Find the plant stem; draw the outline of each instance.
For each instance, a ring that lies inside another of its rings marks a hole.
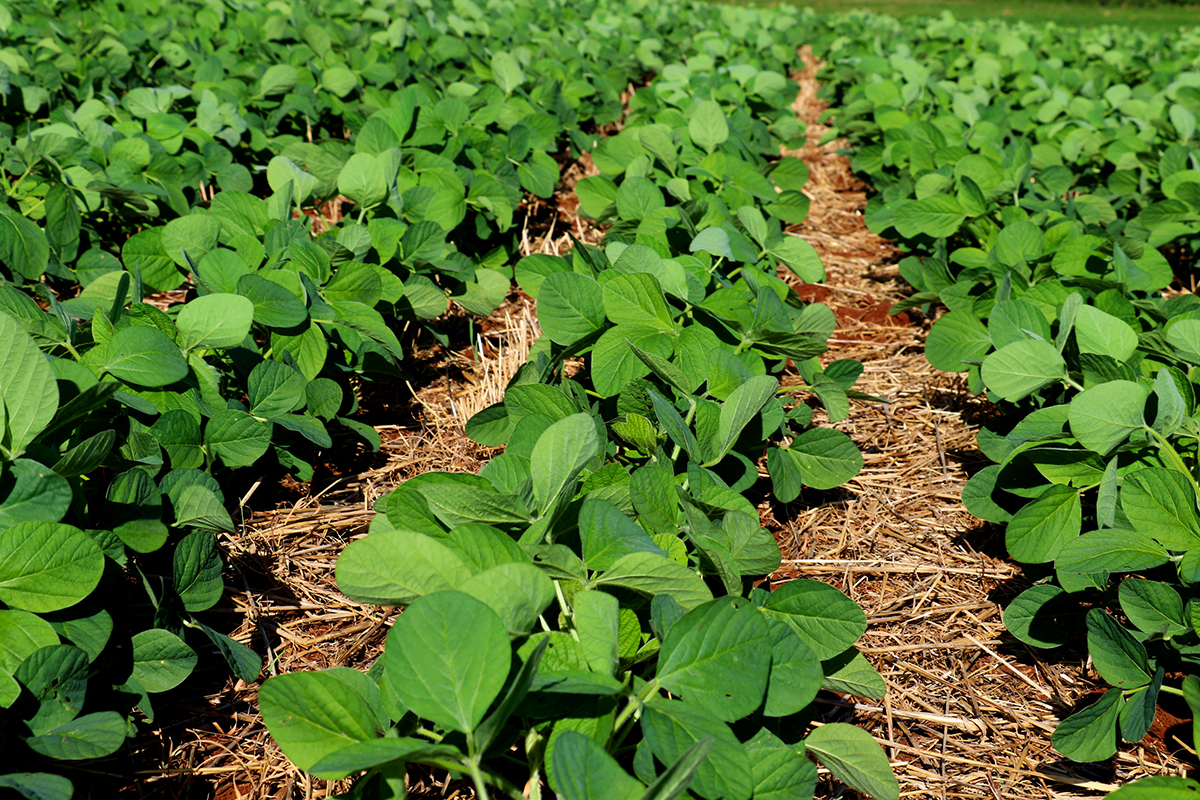
[[[1185,697],[1184,692],[1180,689],[1175,688],[1167,685],[1161,685],[1160,688],[1160,692],[1164,692],[1175,695],[1181,697]]]
[[[471,757],[467,762],[475,789],[477,797],[481,800],[489,800],[489,795],[487,791],[485,777],[480,767],[478,757]]]

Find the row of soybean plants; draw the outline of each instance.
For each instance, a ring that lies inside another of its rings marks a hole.
[[[782,228],[807,214],[804,163],[778,153],[804,133],[788,106],[797,89],[785,76],[813,18],[784,11],[655,4],[613,11],[596,4],[458,3],[192,4],[187,15],[157,3],[17,5],[0,10],[0,154],[5,198],[0,213],[0,715],[5,746],[46,766],[0,777],[0,785],[36,797],[70,797],[69,763],[111,755],[155,711],[150,697],[178,686],[214,648],[245,681],[258,677],[260,657],[203,622],[223,591],[217,534],[235,532],[225,492],[253,467],[310,477],[315,454],[354,435],[378,447],[376,432],[358,421],[350,376],[387,381],[402,373],[401,324],[435,320],[452,301],[475,315],[492,312],[516,282],[537,300],[543,335],[503,402],[470,422],[471,437],[506,450],[477,476],[434,474],[412,480],[384,500],[370,533],[339,560],[338,586],[360,601],[409,607],[370,674],[339,670],[285,676],[263,685],[262,705],[272,731],[297,765],[326,777],[370,771],[363,796],[402,796],[405,764],[417,761],[472,775],[481,796],[547,780],[563,797],[677,796],[687,788],[705,798],[811,794],[817,776],[808,751],[848,784],[883,798],[898,793],[885,757],[866,733],[840,723],[808,729],[819,688],[878,697],[884,683],[852,646],[865,629],[864,612],[830,586],[801,580],[770,594],[752,583],[778,566],[780,551],[745,497],[765,456],[776,498],[837,486],[858,472],[862,458],[847,436],[813,424],[812,407],[778,385],[789,359],[833,422],[846,418],[860,364],[817,362],[835,322],[828,308],[803,303],[775,271],[780,263],[810,282],[824,276],[817,253]],[[553,197],[563,168],[585,151],[601,171],[578,186],[583,211],[609,227],[602,247],[514,261],[525,197]],[[340,196],[346,216],[310,226]],[[588,368],[567,380],[563,361],[583,356]],[[625,108],[621,92],[654,76]]]
[[[970,391],[986,394],[1005,414],[979,431],[978,449],[994,463],[975,474],[963,490],[964,505],[979,518],[1005,526],[1005,544],[1033,585],[1010,603],[1003,618],[1011,634],[1032,647],[1051,649],[1086,638],[1087,655],[1109,688],[1099,701],[1064,719],[1052,737],[1056,750],[1075,761],[1102,761],[1114,755],[1121,741],[1137,742],[1147,733],[1161,692],[1179,695],[1200,712],[1200,538],[1197,385],[1200,380],[1200,300],[1188,292],[1168,291],[1178,270],[1192,269],[1200,240],[1200,29],[1161,37],[1112,28],[1080,30],[958,23],[947,18],[901,29],[882,19],[859,18],[860,29],[828,54],[827,90],[836,104],[836,134],[852,137],[852,166],[878,190],[865,211],[870,229],[904,243],[900,272],[916,292],[897,308],[945,306],[926,339],[926,356],[937,369],[966,373]]]

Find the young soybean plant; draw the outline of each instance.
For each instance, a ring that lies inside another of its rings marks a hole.
[[[702,504],[662,466],[627,467],[606,461],[606,431],[591,412],[581,410],[547,423],[524,457],[511,448],[477,476],[432,472],[409,481],[382,500],[368,537],[350,544],[337,565],[338,586],[355,600],[407,607],[388,635],[385,653],[367,675],[346,668],[281,676],[264,683],[259,699],[269,728],[293,763],[322,778],[340,778],[367,771],[349,797],[403,798],[405,764],[422,763],[470,776],[479,796],[543,797],[542,780],[562,798],[670,798],[688,792],[708,800],[811,796],[817,778],[810,752],[847,784],[879,798],[898,798],[898,786],[882,751],[863,730],[836,722],[804,732],[815,715],[812,703],[820,688],[868,694],[882,690],[882,682],[853,646],[867,624],[862,610],[834,588],[816,581],[797,580],[776,590],[716,597],[702,574],[703,550],[689,549],[680,535],[733,545],[728,567],[740,579],[772,571],[780,561],[777,547],[751,514]]]

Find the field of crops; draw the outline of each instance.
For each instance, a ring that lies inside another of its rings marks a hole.
[[[703,4],[429,0],[12,2],[0,7],[0,569],[0,793],[40,800],[76,797],[486,797],[638,800],[840,797],[1192,797],[1200,692],[1200,305],[1194,294],[1200,231],[1200,28],[1153,34],[1119,26],[1082,28]]]

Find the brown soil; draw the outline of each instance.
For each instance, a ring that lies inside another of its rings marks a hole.
[[[808,143],[796,153],[810,165],[812,212],[793,232],[815,245],[828,269],[825,284],[798,287],[805,297],[832,305],[840,322],[825,359],[858,358],[866,369],[856,389],[888,400],[886,404],[855,403],[848,421],[836,424],[864,450],[862,473],[837,491],[809,493],[790,505],[762,501],[762,519],[779,541],[784,561],[771,584],[812,577],[839,587],[866,610],[869,628],[859,647],[885,679],[889,693],[881,700],[822,694],[824,713],[816,723],[850,722],[867,730],[884,747],[899,778],[903,798],[1097,798],[1136,777],[1181,773],[1193,762],[1181,744],[1187,721],[1162,710],[1151,736],[1102,764],[1069,763],[1051,749],[1050,736],[1060,718],[1095,692],[1100,683],[1078,652],[1032,652],[1004,632],[1001,608],[1026,585],[1018,568],[1004,558],[1000,532],[965,513],[958,496],[970,473],[982,464],[973,444],[977,424],[995,413],[985,401],[968,394],[962,377],[933,371],[922,355],[928,321],[906,314],[891,318],[886,310],[905,293],[895,271],[896,249],[867,231],[861,217],[866,192],[837,151],[845,142],[816,145],[826,130],[815,122],[824,107],[816,98],[817,61],[806,53],[809,68],[801,75],[796,111],[810,125]],[[461,436],[465,408],[503,387],[503,377],[523,356],[532,326],[528,299],[516,294],[482,329],[482,346],[470,352],[423,351],[425,385],[408,406],[396,399],[392,423],[378,426],[386,442],[376,463],[354,474],[344,474],[280,507],[247,505],[242,533],[222,543],[230,559],[227,601],[206,620],[269,656],[265,675],[335,666],[366,667],[378,656],[394,611],[350,603],[337,592],[332,572],[345,543],[365,533],[374,500],[408,477],[433,469],[476,471],[492,453]],[[184,700],[134,747],[124,772],[137,778],[137,797],[312,798],[329,796],[346,787],[314,779],[292,768],[270,739],[256,710],[256,685],[220,681],[217,670],[210,688]],[[564,230],[588,232],[568,202],[526,237],[525,252],[570,249]],[[415,797],[470,797],[469,788],[428,772],[413,771],[410,792]],[[818,798],[845,797],[845,790],[823,770]],[[574,180],[591,168],[584,158]]]

